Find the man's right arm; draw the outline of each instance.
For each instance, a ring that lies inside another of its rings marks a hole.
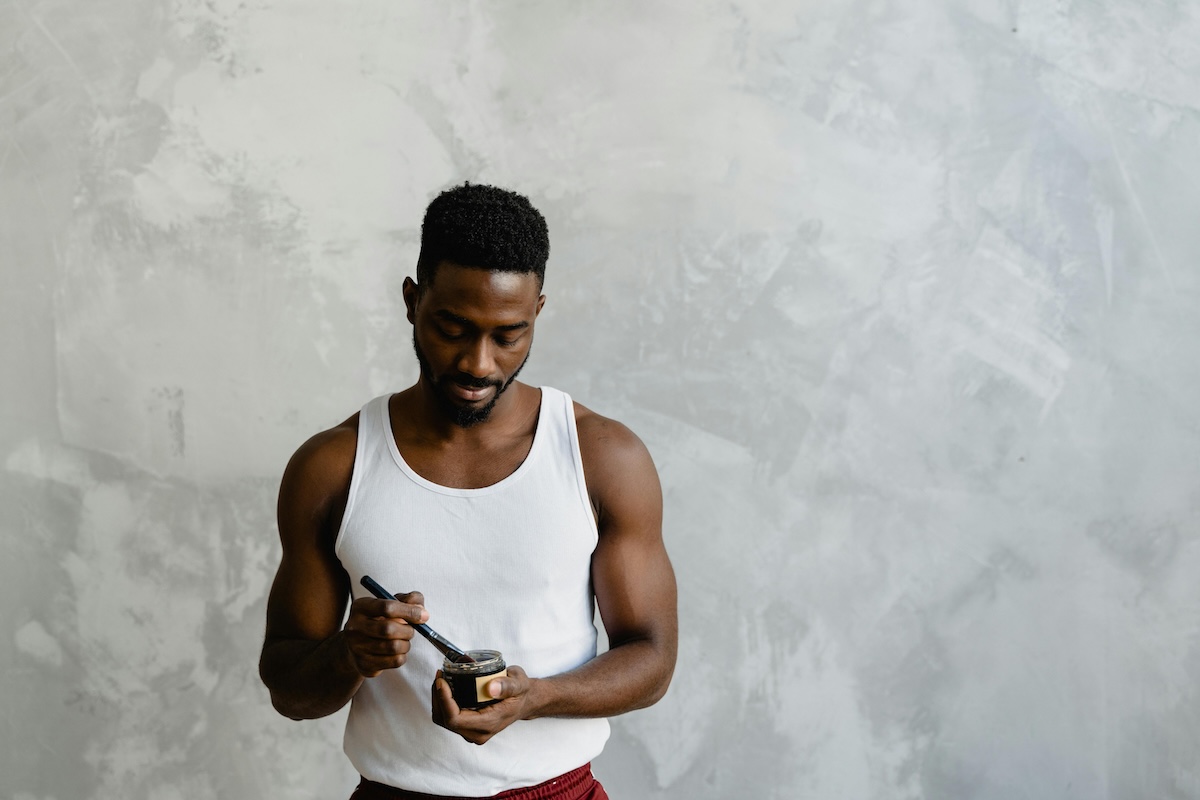
[[[357,436],[356,417],[341,426],[314,436],[297,451],[286,468],[281,484],[277,512],[283,555],[268,600],[266,634],[260,661],[260,675],[271,694],[272,704],[281,714],[297,720],[323,717],[340,709],[354,696],[364,679],[404,664],[414,630],[406,623],[428,619],[419,592],[401,596],[403,601],[360,598],[352,603],[348,620],[342,625],[350,592],[349,578],[332,549],[342,519],[352,474]]]

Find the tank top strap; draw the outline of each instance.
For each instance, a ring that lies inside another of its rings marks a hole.
[[[340,554],[340,549],[348,523],[356,506],[356,500],[362,484],[381,457],[386,455],[388,446],[386,437],[390,437],[391,433],[388,417],[388,405],[391,395],[387,394],[370,400],[360,409],[358,423],[354,465],[341,525],[334,544],[335,554]]]
[[[388,406],[391,396],[387,394],[375,398],[367,402],[360,411],[359,426],[359,440],[366,443],[371,449],[386,445],[385,433],[390,434],[390,424],[388,416]]]
[[[598,535],[594,513],[586,483],[586,478],[579,444],[578,431],[573,400],[568,393],[551,387],[542,387],[542,403],[549,404],[541,418],[549,421],[551,429],[546,437],[545,446],[554,453],[555,461],[562,470],[571,472],[567,478],[576,491],[579,502],[585,510],[585,516],[593,535]]]

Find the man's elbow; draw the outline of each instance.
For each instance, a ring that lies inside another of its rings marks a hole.
[[[660,680],[656,688],[651,704],[656,703],[665,696],[669,688],[673,678],[675,665],[675,660],[674,655],[672,655]]]
[[[298,700],[293,693],[285,691],[282,686],[283,682],[282,677],[277,671],[270,668],[265,659],[260,661],[259,670],[260,679],[268,691],[272,707],[277,713],[291,720],[298,721],[318,718],[327,714],[313,713],[305,706],[310,705]]]
[[[292,721],[300,721],[317,719],[327,716],[338,709],[326,709],[314,706],[310,703],[299,703],[294,699],[271,690],[271,703],[276,712]]]
[[[655,704],[665,696],[670,686],[673,676],[676,663],[676,649],[672,642],[672,645],[655,647],[658,652],[658,668],[655,672],[653,678],[643,699],[643,703],[639,707],[644,708]]]

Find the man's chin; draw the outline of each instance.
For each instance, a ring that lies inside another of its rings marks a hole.
[[[472,427],[486,421],[490,416],[501,392],[496,392],[484,401],[468,402],[457,397],[439,393],[443,408],[453,423],[459,427],[467,428]]]
[[[455,407],[452,417],[454,424],[463,428],[469,428],[486,421],[489,417],[495,405],[495,397],[486,404],[480,407],[460,406]]]

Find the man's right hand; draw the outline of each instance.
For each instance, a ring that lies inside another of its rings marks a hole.
[[[395,601],[369,597],[357,598],[351,604],[349,616],[343,628],[343,637],[356,668],[364,678],[374,677],[385,670],[397,668],[404,664],[415,632],[410,624],[428,621],[429,615],[423,605],[424,599],[421,593],[415,591],[396,596]]]

